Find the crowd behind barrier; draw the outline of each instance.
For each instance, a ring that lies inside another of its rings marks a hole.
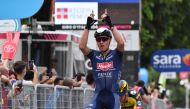
[[[84,109],[84,107],[89,101],[93,95],[94,91],[95,90],[91,88],[87,88],[75,87],[71,89],[69,87],[63,86],[55,86],[51,85],[39,84],[34,85],[24,84],[23,86],[23,90],[20,94],[15,97],[12,96],[8,101],[9,101],[9,109]],[[142,109],[167,109],[162,99],[152,99],[150,103],[148,105],[144,103],[143,102]],[[0,103],[1,109],[4,109],[3,105],[2,107],[3,102],[2,93],[2,89],[0,86],[1,97],[1,101]]]

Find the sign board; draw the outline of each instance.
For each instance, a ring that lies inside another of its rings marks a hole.
[[[113,23],[118,26],[125,28],[138,28],[139,29],[140,20],[141,16],[140,12],[141,8],[140,9],[141,1],[142,0],[55,0],[55,24],[65,24],[63,25],[73,24],[77,25],[82,24],[86,24],[87,15],[88,17],[93,9],[95,15],[95,19],[100,18],[101,18],[101,16],[104,12],[106,8],[108,12],[108,13],[111,18]],[[98,25],[105,25],[105,23],[99,22],[98,21]],[[133,25],[129,27],[129,24],[131,24]]]
[[[0,33],[12,32],[19,31],[20,31],[20,20],[16,19],[13,19],[9,20],[0,20]]]
[[[86,24],[87,15],[88,17],[91,13],[93,9],[95,15],[95,19],[97,19],[98,15],[97,13],[98,9],[98,6],[97,2],[55,2],[55,24]]]
[[[190,71],[190,49],[184,49],[180,50],[159,50],[154,53],[153,54],[151,57],[151,64],[153,68],[159,72],[175,72],[186,71]]]
[[[167,79],[176,79],[177,75],[176,76],[176,72],[161,72],[161,76],[162,74],[164,78]]]
[[[179,72],[179,78],[182,80],[187,79],[190,73],[188,72],[187,72],[181,71],[183,72]]]

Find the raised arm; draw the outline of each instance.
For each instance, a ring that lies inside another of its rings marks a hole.
[[[97,20],[94,20],[94,15],[92,11],[92,14],[87,18],[87,22],[84,30],[82,34],[81,39],[79,45],[80,50],[82,51],[84,55],[88,55],[90,52],[90,48],[87,47],[87,43],[89,34],[89,29],[90,31],[91,27]]]
[[[106,24],[110,27],[110,31],[111,30],[115,40],[116,40],[117,44],[117,50],[121,52],[125,51],[124,50],[124,41],[122,36],[116,27],[114,27],[114,25],[112,23],[110,16],[107,15],[107,11],[105,8],[105,13],[101,16],[103,20],[101,21],[106,22]]]
[[[117,50],[121,52],[124,52],[124,41],[122,36],[119,31],[118,31],[116,27],[113,26],[111,29],[113,35],[115,40],[116,40],[117,44]]]
[[[90,53],[90,49],[87,47],[87,43],[88,39],[89,31],[88,29],[84,29],[84,30],[81,37],[79,45],[80,50],[82,51],[84,55],[88,55]]]

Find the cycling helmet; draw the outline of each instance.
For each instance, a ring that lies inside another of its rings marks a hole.
[[[95,38],[102,36],[106,36],[111,38],[112,36],[111,32],[106,28],[100,27],[102,28],[97,29],[94,35]]]
[[[126,93],[128,92],[128,83],[124,80],[120,80],[119,85],[119,92],[120,96],[122,96]]]

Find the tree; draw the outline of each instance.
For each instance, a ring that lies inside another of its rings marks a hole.
[[[190,29],[189,31],[190,25],[190,14],[190,1],[186,0],[142,0],[142,26],[140,35],[141,41],[141,66],[146,67],[153,72],[150,67],[150,58],[152,53],[158,50],[163,49],[186,49],[190,48],[189,39],[190,41]],[[172,98],[171,96],[172,103],[173,101],[174,106],[184,106],[185,103],[184,98],[184,88],[182,87],[176,87],[176,85],[179,85],[179,81],[178,79],[171,81],[167,81],[169,82],[168,86],[169,88],[174,87],[172,91],[171,89]],[[153,75],[149,75],[151,79]]]

